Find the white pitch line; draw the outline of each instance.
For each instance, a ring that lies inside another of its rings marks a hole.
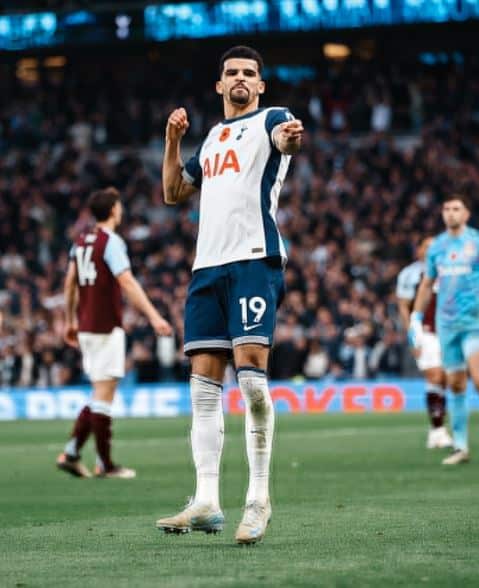
[[[276,433],[282,440],[286,437],[298,437],[302,439],[307,437],[322,438],[331,438],[374,435],[375,436],[383,434],[390,436],[396,434],[400,435],[419,432],[424,428],[420,425],[415,426],[391,427],[347,427],[336,429],[283,432],[280,430]],[[114,440],[115,446],[122,447],[140,446],[141,447],[154,447],[163,445],[163,443],[176,440],[183,445],[187,436],[183,437],[163,437],[147,439],[134,439],[130,440],[122,439]],[[9,445],[5,444],[0,446],[0,453],[15,452],[26,452],[40,448],[47,451],[60,451],[63,445],[63,440],[59,439],[58,443],[42,443],[20,444]]]

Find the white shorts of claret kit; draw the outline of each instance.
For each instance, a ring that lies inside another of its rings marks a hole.
[[[125,372],[125,362],[126,346],[125,333],[123,329],[119,327],[115,327],[111,333],[104,334],[80,332],[78,336],[83,362],[83,369],[92,382],[123,378]]]
[[[425,332],[422,337],[420,352],[419,356],[416,360],[417,366],[420,371],[423,371],[434,368],[441,367],[442,363],[440,346],[438,336],[434,333]]]

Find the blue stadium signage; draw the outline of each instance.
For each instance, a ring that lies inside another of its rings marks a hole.
[[[45,46],[80,45],[150,40],[161,41],[182,38],[201,38],[274,32],[289,32],[433,23],[459,22],[479,18],[479,0],[226,0],[215,2],[205,1],[157,4],[122,12],[112,9],[104,11],[86,10],[5,15],[0,15],[0,50],[16,51]]]
[[[145,7],[145,37],[160,41],[177,38],[204,38],[214,36],[236,35],[246,33],[301,31],[324,29],[340,29],[425,23],[443,23],[453,21],[462,21],[479,18],[479,0],[255,0],[248,2],[244,0],[227,0],[213,3],[199,2],[153,5]]]
[[[41,46],[50,44],[57,30],[57,18],[55,14],[50,12],[40,13],[11,15],[0,16],[0,49],[18,50],[30,47]]]
[[[334,412],[355,413],[378,412],[394,413],[424,410],[424,381],[420,379],[397,379],[384,381],[310,381],[302,383],[282,382],[270,382],[270,391],[276,411],[280,413],[319,413]],[[91,389],[88,385],[79,387],[34,389],[21,388],[0,390],[0,422],[19,419],[72,419],[91,398]],[[131,385],[121,384],[113,406],[114,417],[171,417],[190,414],[191,406],[189,386],[183,383]],[[229,414],[240,414],[244,412],[244,406],[240,390],[234,386],[226,386],[223,395],[224,411]],[[479,397],[470,383],[468,390],[470,410],[479,410]]]

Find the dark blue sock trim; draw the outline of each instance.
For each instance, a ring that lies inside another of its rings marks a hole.
[[[191,374],[190,378],[203,382],[207,384],[213,385],[221,389],[222,390],[223,389],[223,385],[219,382],[210,378],[203,376],[202,376],[195,374]]]
[[[241,366],[236,369],[236,373],[238,377],[242,371],[250,371],[257,373],[258,375],[262,375],[266,377],[266,371],[252,366]]]

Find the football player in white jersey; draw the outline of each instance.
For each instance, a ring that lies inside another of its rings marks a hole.
[[[418,367],[426,380],[426,401],[430,423],[426,445],[427,449],[452,447],[452,440],[444,424],[446,413],[446,374],[442,366],[442,361],[438,336],[435,331],[435,316],[436,298],[434,294],[424,316],[423,323],[423,335],[420,346],[412,350]],[[426,237],[421,240],[417,249],[417,260],[403,269],[398,275],[396,293],[401,320],[405,328],[409,326],[412,309],[419,285],[425,272],[425,256],[429,246],[432,241],[432,237]]]
[[[274,424],[274,413],[266,376],[267,363],[274,330],[276,311],[284,294],[283,271],[286,254],[276,222],[278,198],[292,155],[300,149],[303,126],[286,108],[259,108],[259,99],[266,89],[261,76],[263,65],[261,56],[249,47],[237,46],[226,52],[220,60],[220,78],[216,84],[216,92],[222,97],[225,119],[211,129],[195,155],[183,165],[180,152],[181,139],[190,125],[185,108],[177,108],[168,117],[163,165],[164,196],[166,204],[177,204],[200,190],[200,215],[196,257],[185,310],[185,353],[191,356],[192,448],[196,472],[196,492],[190,505],[176,516],[159,519],[156,526],[166,532],[183,533],[193,530],[216,532],[223,530],[224,517],[219,502],[219,473],[223,439],[222,383],[226,367],[232,352],[246,412],[245,428],[249,473],[249,481],[243,518],[236,532],[237,543],[254,543],[262,539],[271,515],[269,492],[269,472]]]

